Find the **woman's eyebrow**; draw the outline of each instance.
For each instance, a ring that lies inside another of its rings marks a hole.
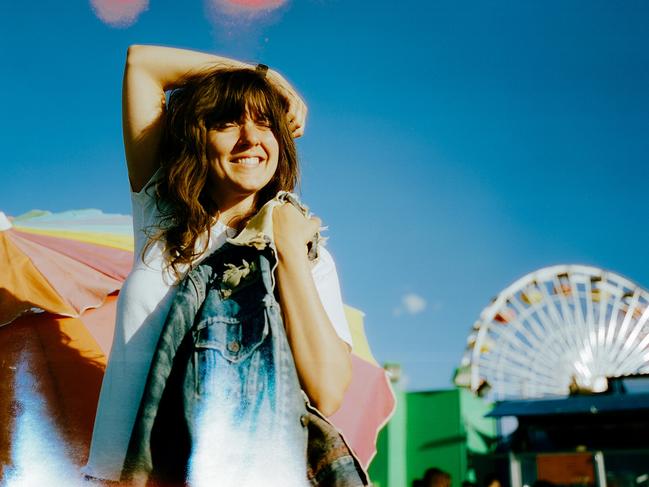
[[[254,121],[261,121],[266,122],[271,120],[271,116],[269,114],[262,112],[258,112],[253,118]]]

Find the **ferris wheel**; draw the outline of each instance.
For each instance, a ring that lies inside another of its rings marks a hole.
[[[540,269],[521,278],[502,291],[482,312],[467,338],[467,348],[455,377],[456,385],[468,387],[482,395],[488,394],[495,400],[564,396],[577,391],[602,392],[607,389],[607,378],[649,373],[649,293],[624,277],[598,268],[578,265],[560,265]]]

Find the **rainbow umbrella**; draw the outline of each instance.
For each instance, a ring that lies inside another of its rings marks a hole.
[[[50,391],[49,403],[59,409],[56,415],[66,431],[72,431],[67,438],[68,445],[74,444],[75,457],[83,461],[90,438],[100,383],[96,370],[103,371],[110,351],[114,330],[116,294],[131,268],[133,257],[132,221],[130,216],[105,214],[97,210],[79,210],[54,214],[43,211],[33,211],[11,219],[0,213],[0,307],[0,325],[6,324],[27,313],[16,321],[16,331],[0,328],[0,345],[17,341],[10,338],[13,332],[43,343],[39,358],[33,360],[37,376],[51,385],[43,388]],[[340,409],[331,418],[355,452],[365,468],[374,456],[377,435],[395,409],[395,399],[385,371],[379,366],[372,355],[364,332],[362,312],[347,305],[345,311],[352,332],[353,346],[352,360],[353,378]],[[86,380],[75,380],[74,375],[79,370],[88,370]],[[28,314],[34,310],[50,312],[42,316]],[[80,395],[77,386],[82,387],[86,395]],[[83,408],[78,400],[85,396]]]
[[[88,209],[58,213],[34,210],[10,220],[0,211],[0,313],[0,325],[7,324],[25,312],[40,310],[63,316],[78,317],[87,309],[99,307],[110,293],[119,290],[132,265],[133,255],[132,225],[130,216],[105,214],[98,210]]]
[[[0,478],[9,478],[10,468],[35,472],[35,462],[40,466],[55,463],[81,466],[86,460],[98,397],[107,357],[100,344],[112,342],[116,295],[132,265],[132,222],[130,216],[105,214],[97,210],[70,211],[56,214],[36,210],[12,219],[0,212],[0,355],[2,362],[0,369],[0,471]],[[61,438],[54,446],[50,435],[34,434],[34,429],[49,427]],[[51,447],[36,458],[29,457],[43,445]],[[25,377],[31,377],[31,382],[25,389]],[[61,457],[54,459],[53,450]]]

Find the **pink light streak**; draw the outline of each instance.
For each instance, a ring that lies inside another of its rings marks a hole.
[[[273,9],[278,7],[284,4],[286,0],[225,0],[225,3],[227,3],[249,9]]]
[[[256,17],[260,15],[268,13],[286,4],[289,0],[207,0],[208,9],[224,14],[231,17],[235,17],[243,15],[249,17]]]

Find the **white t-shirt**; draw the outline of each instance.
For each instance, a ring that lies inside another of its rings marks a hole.
[[[126,455],[132,429],[143,392],[149,368],[159,337],[176,290],[171,272],[165,270],[162,244],[158,242],[148,248],[144,260],[140,257],[148,237],[144,229],[159,222],[159,214],[153,194],[159,170],[139,193],[131,193],[135,244],[134,255],[134,265],[121,290],[117,304],[115,331],[111,352],[103,380],[95,422],[88,462],[82,473],[101,479],[119,480]],[[352,342],[348,324],[345,317],[336,268],[331,255],[324,247],[320,246],[318,259],[312,270],[314,281],[324,308],[339,337],[352,346]],[[218,221],[212,228],[208,250],[202,259],[222,245],[233,230]]]

